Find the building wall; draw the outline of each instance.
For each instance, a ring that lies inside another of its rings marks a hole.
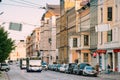
[[[99,19],[98,23],[101,24],[110,24],[110,26],[108,30],[104,31],[98,32],[98,37],[99,35],[98,40],[98,49],[102,49],[106,50],[106,54],[102,57],[106,57],[102,59],[106,62],[102,65],[103,67],[102,66],[103,70],[105,67],[105,70],[107,70],[106,66],[108,65],[106,64],[110,64],[110,65],[113,71],[116,71],[116,68],[118,68],[118,72],[120,70],[119,65],[120,64],[118,60],[119,60],[119,53],[118,55],[120,47],[119,43],[120,45],[120,40],[118,35],[119,33],[119,29],[120,31],[119,26],[120,28],[119,22],[119,18],[120,18],[118,14],[119,14],[120,5],[120,1],[118,0],[110,0],[108,1],[106,0],[103,5],[99,6],[98,12],[100,16],[98,17]],[[108,14],[107,9],[108,7],[112,7],[112,21],[108,21],[107,19],[108,17],[107,12]],[[110,30],[112,30],[112,41],[109,41],[108,43],[107,32]],[[102,16],[100,13],[101,13],[101,8],[103,8],[103,14],[106,14]],[[114,50],[118,49],[117,50],[117,51]],[[109,5],[106,5],[107,4]]]
[[[60,50],[59,52],[60,44],[60,18],[57,18],[56,21],[56,46],[57,52],[56,52],[58,57],[57,62],[57,63],[61,63],[59,62],[60,58],[59,60],[60,56]]]
[[[22,41],[19,41],[16,45],[15,51],[14,49],[10,54],[10,60],[19,60],[21,58],[26,58],[26,45],[25,41],[21,40]]]
[[[98,25],[98,5],[97,7],[98,3],[99,5],[98,0],[90,0],[91,5],[90,8],[90,49],[91,53],[90,51],[91,55],[96,51],[98,42],[98,35],[96,31],[95,32],[95,27],[97,23]],[[91,57],[91,63],[92,65],[96,65],[97,64],[96,60],[97,62],[97,58]],[[94,6],[95,5],[97,6]]]

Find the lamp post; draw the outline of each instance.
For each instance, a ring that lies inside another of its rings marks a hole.
[[[1,15],[5,12],[0,12],[0,16]]]

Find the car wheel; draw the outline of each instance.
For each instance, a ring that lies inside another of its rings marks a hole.
[[[93,76],[96,77],[97,77],[97,73],[96,75]]]
[[[85,76],[85,73],[83,71],[82,75]]]
[[[77,71],[76,74],[79,75],[79,71]]]
[[[4,70],[7,72],[10,70],[8,69]]]

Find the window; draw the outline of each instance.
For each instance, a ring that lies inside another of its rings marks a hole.
[[[84,53],[84,62],[88,62],[88,53]]]
[[[103,42],[102,43],[103,40],[103,33],[101,31],[100,35],[101,33],[101,45]]]
[[[103,8],[101,8],[101,24],[103,21]]]
[[[73,47],[77,47],[77,38],[73,38]]]
[[[107,9],[108,13],[107,21],[108,19],[108,21],[112,21],[112,7],[108,7],[108,11]]]
[[[84,35],[84,46],[88,46],[89,42],[89,36],[88,35]]]
[[[107,32],[107,40],[108,42],[112,41],[112,30],[111,30]]]

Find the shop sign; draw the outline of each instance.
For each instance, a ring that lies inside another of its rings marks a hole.
[[[116,52],[120,52],[120,49],[114,49],[113,52],[118,53]]]
[[[98,50],[95,52],[100,53],[106,53],[106,50]]]

